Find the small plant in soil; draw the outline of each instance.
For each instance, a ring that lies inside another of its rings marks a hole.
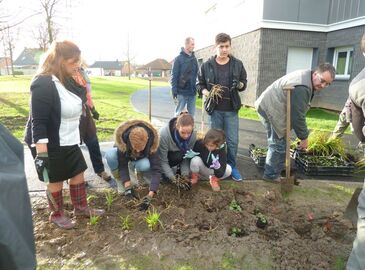
[[[257,217],[256,226],[259,228],[263,229],[268,225],[268,221],[266,217],[266,216],[261,213],[259,213],[255,216]]]
[[[238,203],[235,199],[233,199],[230,204],[229,207],[229,209],[233,211],[237,211],[241,212],[242,210],[242,209]]]
[[[132,221],[129,215],[125,216],[127,217],[120,216],[121,226],[122,229],[125,230],[131,230],[131,229],[133,225]]]
[[[162,225],[162,223],[160,219],[160,213],[153,209],[154,210],[150,211],[147,212],[147,216],[145,218],[146,224],[147,222],[148,228],[152,231],[154,231],[158,229],[159,225],[163,226]]]
[[[89,223],[92,227],[93,226],[97,225],[100,220],[101,217],[99,216],[90,216]]]
[[[87,196],[87,202],[90,203],[96,199],[97,199],[97,196],[92,194],[91,194]]]
[[[110,211],[111,206],[114,200],[114,193],[110,191],[108,191],[105,196],[106,198],[106,200],[107,210]]]
[[[236,227],[232,227],[230,230],[230,235],[234,237],[239,237],[241,235],[242,231],[240,228]]]
[[[253,211],[253,214],[256,215],[262,212],[261,211],[260,209],[256,207]]]

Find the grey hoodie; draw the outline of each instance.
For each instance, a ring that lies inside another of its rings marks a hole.
[[[169,123],[160,129],[160,142],[158,151],[159,153],[161,164],[162,173],[171,180],[175,176],[174,172],[169,164],[169,160],[168,157],[169,153],[173,152],[177,153],[182,152],[176,143],[173,138],[173,130],[176,124],[176,119],[178,118],[174,118],[169,121]],[[185,159],[180,163],[182,176],[183,175],[189,176],[190,166],[190,159]],[[196,140],[196,133],[194,130],[188,143],[188,148],[192,150]]]

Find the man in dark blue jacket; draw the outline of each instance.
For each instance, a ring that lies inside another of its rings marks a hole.
[[[172,93],[174,99],[176,104],[175,117],[179,115],[186,105],[187,109],[190,115],[194,116],[195,112],[196,100],[196,82],[198,70],[198,63],[193,51],[194,51],[195,43],[193,37],[189,37],[185,39],[185,47],[181,49],[180,54],[175,58],[173,66],[171,79]]]

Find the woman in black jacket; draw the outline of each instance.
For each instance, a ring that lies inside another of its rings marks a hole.
[[[84,173],[87,166],[79,146],[80,140],[79,124],[81,114],[85,112],[86,92],[72,77],[79,68],[81,51],[75,44],[69,41],[58,42],[54,41],[46,53],[45,58],[31,84],[31,103],[30,114],[27,125],[25,142],[32,147],[35,158],[35,163],[39,179],[47,184],[47,197],[51,212],[49,221],[64,229],[74,228],[75,223],[63,213],[63,181],[69,180],[71,201],[74,207],[74,215],[88,216],[93,215],[102,215],[105,211],[87,207]]]
[[[214,192],[215,191],[220,191],[219,180],[223,179],[231,175],[232,168],[227,162],[226,146],[225,139],[225,135],[223,131],[218,129],[210,129],[205,135],[204,139],[197,140],[194,146],[193,152],[196,156],[191,159],[190,168],[192,172],[191,180],[193,185],[197,184],[199,176],[210,180],[210,184]]]

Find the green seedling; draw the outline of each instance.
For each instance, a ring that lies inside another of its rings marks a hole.
[[[114,200],[114,193],[109,191],[108,191],[105,196],[106,198],[106,200],[107,210],[110,211],[111,206]]]
[[[87,196],[87,200],[88,204],[95,200],[96,198],[97,200],[97,196],[95,195],[91,195],[93,194]]]
[[[100,216],[90,216],[89,224],[93,226],[98,224],[98,223],[100,220]]]
[[[234,227],[232,228],[231,229],[231,236],[238,237],[242,232],[242,230],[240,228]]]
[[[230,204],[229,207],[229,209],[233,211],[237,211],[241,212],[242,210],[242,209],[236,200],[233,199]]]
[[[146,224],[147,222],[148,228],[152,231],[157,230],[159,225],[161,225],[162,228],[162,223],[160,219],[160,212],[159,214],[156,210],[152,210],[147,212],[147,216],[145,218]]]
[[[132,228],[133,224],[131,219],[129,215],[125,216],[127,217],[120,216],[121,226],[122,229],[125,230],[130,230]]]
[[[262,222],[267,223],[267,219],[266,216],[261,213],[259,213],[255,216],[258,216],[256,217],[262,221]]]

